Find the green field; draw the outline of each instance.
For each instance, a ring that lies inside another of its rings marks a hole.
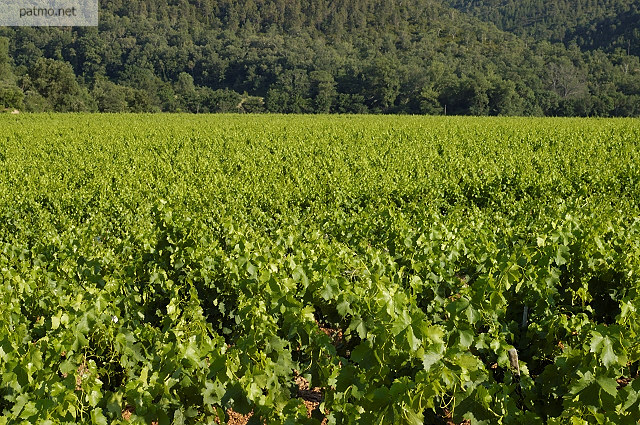
[[[165,424],[225,423],[316,424],[491,424],[638,424],[640,415],[640,120],[408,117],[387,116],[97,115],[0,115],[0,424],[114,423]],[[519,358],[519,375],[507,353],[515,347]]]

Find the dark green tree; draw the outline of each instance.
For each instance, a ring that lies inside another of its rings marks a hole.
[[[180,110],[187,112],[191,112],[198,113],[200,106],[198,93],[194,84],[193,77],[185,72],[179,73],[178,79],[175,85],[175,93],[177,96],[177,100]]]
[[[68,62],[52,59],[40,58],[29,71],[26,83],[27,88],[42,96],[54,110],[60,112],[83,111],[88,109],[88,98],[85,90],[81,90],[71,66]]]
[[[124,112],[128,111],[128,106],[126,98],[127,96],[126,89],[123,87],[104,79],[99,79],[95,84],[92,94],[97,104],[98,110],[101,112]]]
[[[16,78],[13,72],[12,67],[11,60],[9,56],[9,39],[5,37],[0,37],[0,109],[23,109],[24,92],[16,84]]]
[[[365,69],[364,74],[364,90],[366,101],[370,109],[374,111],[386,111],[392,107],[400,91],[400,81],[398,71],[399,66],[398,62],[391,57],[379,56],[374,59]]]
[[[337,94],[336,87],[336,83],[332,75],[326,71],[313,71],[310,73],[311,89],[311,96],[313,99],[313,104],[315,112],[320,113],[327,113],[331,112]]]

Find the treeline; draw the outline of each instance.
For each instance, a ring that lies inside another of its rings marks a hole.
[[[100,28],[0,28],[0,108],[32,111],[177,112],[389,113],[434,114],[629,116],[640,116],[640,59],[624,49],[581,49],[577,45],[525,40],[435,0],[140,0],[124,1],[101,2]]]

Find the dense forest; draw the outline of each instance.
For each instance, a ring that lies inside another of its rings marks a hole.
[[[0,108],[31,111],[172,112],[396,113],[420,114],[640,116],[640,0],[485,0],[114,0],[101,3],[99,27],[46,28],[0,27]]]
[[[584,50],[602,49],[608,52],[615,52],[616,48],[626,51],[627,54],[640,55],[640,0],[583,0],[561,1],[531,0],[448,0],[449,4],[457,9],[474,15],[483,20],[493,22],[501,29],[535,40],[545,39],[554,42],[561,42],[567,45],[574,43]]]

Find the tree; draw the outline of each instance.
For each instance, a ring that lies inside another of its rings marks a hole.
[[[487,94],[487,90],[486,81],[478,80],[469,77],[465,77],[460,79],[454,79],[449,81],[442,90],[438,100],[442,105],[446,105],[446,110],[448,114],[457,115],[486,115],[489,111],[489,98]]]
[[[487,93],[489,102],[488,103],[488,113],[491,115],[524,115],[524,105],[522,100],[516,90],[516,84],[512,81],[497,78],[491,82],[491,86]]]
[[[0,82],[0,109],[22,109],[24,106],[23,99],[24,101],[24,94],[20,88],[14,85],[5,85],[5,83]]]
[[[82,75],[90,81],[93,81],[96,75],[104,76],[106,73],[103,56],[105,52],[105,40],[101,38],[97,28],[88,27],[83,29],[83,33],[74,44],[77,65],[76,68],[78,75]]]
[[[5,37],[0,37],[0,109],[23,109],[24,92],[16,85],[16,79],[11,66],[11,60],[9,56],[9,39]]]
[[[61,112],[82,111],[88,109],[87,105],[88,97],[81,89],[76,79],[71,65],[67,62],[51,59],[40,58],[36,63],[29,71],[29,79],[26,85],[47,100],[47,101],[55,111]]]
[[[198,94],[195,87],[193,77],[185,72],[179,73],[178,79],[175,85],[175,92],[177,96],[178,103],[180,106],[181,110],[198,113],[200,105],[199,103]]]
[[[584,73],[579,69],[567,58],[562,58],[548,64],[548,69],[547,73],[549,85],[551,89],[564,99],[582,96],[587,90],[586,79]]]
[[[9,55],[9,39],[5,37],[0,37],[0,81],[7,83],[15,83],[15,77],[11,68],[11,59]]]
[[[332,109],[334,100],[337,94],[336,87],[336,83],[332,75],[325,71],[313,71],[310,73],[311,87],[311,96],[313,100],[315,112],[320,113],[329,113]]]
[[[444,110],[438,99],[438,93],[431,84],[426,85],[420,93],[420,112],[424,114],[433,115],[441,115],[444,111]]]
[[[170,82],[159,85],[156,94],[159,100],[161,109],[162,111],[171,112],[176,112],[178,108],[177,96]]]
[[[312,112],[312,103],[309,97],[310,83],[306,70],[301,69],[285,70],[281,75],[279,75],[276,84],[271,87],[267,93],[266,104],[267,109],[271,112],[292,113],[305,113]]]
[[[364,73],[366,100],[370,109],[378,111],[384,111],[390,108],[394,103],[399,93],[400,83],[398,72],[398,63],[390,57],[384,56],[378,56],[366,67]]]
[[[92,95],[97,103],[98,109],[101,112],[124,112],[128,110],[128,105],[126,99],[126,92],[125,88],[118,85],[107,80],[99,79],[95,84]]]
[[[265,103],[263,97],[253,96],[249,96],[245,93],[242,97],[240,104],[238,105],[239,109],[243,112],[250,113],[260,113],[265,111]]]
[[[365,104],[365,99],[363,95],[359,94],[351,94],[339,93],[336,98],[335,103],[335,111],[339,113],[347,113],[362,114],[369,113],[369,110]]]
[[[240,94],[232,90],[226,89],[219,89],[214,91],[206,91],[206,95],[203,96],[203,100],[206,107],[208,108],[209,112],[222,112],[220,113],[238,112],[242,98]]]

